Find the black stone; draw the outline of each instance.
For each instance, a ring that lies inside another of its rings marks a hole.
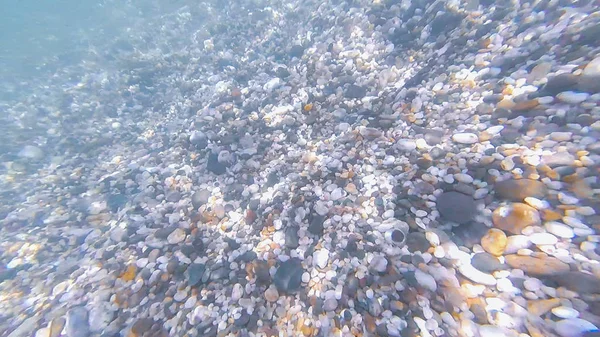
[[[475,201],[472,197],[458,192],[445,192],[437,198],[437,208],[441,216],[447,220],[461,224],[469,222],[475,215],[477,211]]]
[[[218,155],[213,153],[210,153],[208,157],[207,166],[207,170],[217,175],[221,175],[225,173],[226,173],[226,166],[219,162],[218,159]]]
[[[207,147],[208,145],[208,139],[206,135],[205,134],[198,131],[194,131],[190,136],[189,140],[192,145],[196,148],[199,149],[203,149]]]
[[[287,293],[293,293],[299,290],[301,284],[302,276],[304,270],[299,259],[295,258],[292,258],[280,264],[274,276],[274,283],[277,288],[280,292]]]
[[[295,45],[293,46],[292,46],[289,52],[290,57],[298,57],[298,58],[302,57],[303,54],[305,49],[303,46],[299,45]]]
[[[311,234],[316,235],[320,237],[323,234],[325,217],[315,213],[313,213],[309,223],[308,230]]]
[[[361,99],[366,96],[367,91],[366,88],[354,84],[350,84],[346,90],[344,94],[347,98]]]
[[[431,245],[423,233],[419,232],[412,232],[407,235],[406,240],[406,244],[409,251],[413,253],[417,251],[425,252],[429,249]]]
[[[488,253],[482,252],[483,253],[478,253],[474,255],[471,259],[471,265],[478,270],[487,273],[491,273],[498,270],[503,270],[507,268],[507,266],[503,264],[494,256]]]
[[[294,249],[298,247],[299,245],[299,239],[298,232],[299,228],[296,226],[291,226],[285,229],[285,245],[287,248]]]

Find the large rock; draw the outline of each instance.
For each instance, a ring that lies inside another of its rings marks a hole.
[[[461,224],[466,223],[473,219],[477,210],[475,200],[470,196],[457,192],[452,191],[441,194],[437,199],[437,208],[440,214],[444,219]]]
[[[547,188],[542,182],[530,179],[511,179],[503,181],[497,182],[494,187],[496,195],[500,198],[515,201],[523,201],[527,197],[534,197],[542,200],[546,194]]]
[[[545,257],[541,258],[529,256],[513,255],[507,255],[505,258],[506,263],[513,268],[522,270],[527,274],[535,276],[552,276],[561,275],[569,272],[569,265],[553,257]]]
[[[581,272],[570,272],[559,276],[554,279],[558,284],[581,294],[600,294],[600,279],[593,275],[587,273]]]

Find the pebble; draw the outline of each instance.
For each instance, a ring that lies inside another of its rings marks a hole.
[[[581,337],[586,332],[599,330],[596,326],[588,321],[578,318],[572,318],[570,319],[566,319],[556,322],[554,326],[554,330],[562,337]]]
[[[387,269],[388,262],[386,258],[382,256],[376,255],[375,254],[369,263],[369,267],[376,272],[381,273],[385,272]]]
[[[531,197],[528,197],[524,198],[525,203],[532,207],[537,209],[538,210],[547,209],[551,206],[550,205],[547,201],[538,199],[539,198]]]
[[[200,207],[206,204],[211,196],[211,192],[205,189],[197,191],[193,194],[192,195],[191,199],[193,207],[197,210]]]
[[[435,279],[429,274],[417,269],[414,274],[417,283],[422,287],[434,293],[437,289],[437,285]]]
[[[506,248],[508,240],[506,235],[503,231],[498,229],[493,228],[488,230],[488,232],[483,236],[481,240],[481,244],[484,250],[489,253],[495,256],[501,256]]]
[[[513,234],[521,234],[522,230],[529,226],[537,226],[541,225],[541,219],[537,210],[526,204],[520,203],[513,203],[506,206],[501,206],[497,208],[494,211],[492,215],[492,220],[495,227]]]
[[[490,274],[494,272],[494,271],[506,269],[506,266],[500,262],[498,258],[488,253],[477,253],[472,256],[471,261],[471,265],[476,269],[482,272]]]
[[[505,258],[507,264],[514,268],[523,270],[526,273],[535,276],[547,276],[558,275],[566,273],[570,270],[569,265],[556,258],[550,257],[540,257],[538,258],[529,256],[517,255],[506,255]]]
[[[500,198],[515,201],[522,201],[528,197],[534,197],[539,199],[543,199],[547,192],[546,186],[540,181],[529,179],[509,179],[495,183],[494,188],[496,195]]]
[[[557,196],[559,200],[562,204],[569,205],[574,205],[579,203],[579,200],[575,197],[563,192],[559,192]]]
[[[473,183],[474,179],[469,175],[464,173],[458,173],[454,175],[454,178],[458,181],[466,184],[470,184]]]
[[[562,274],[554,279],[558,284],[570,290],[575,291],[580,294],[600,294],[600,279],[593,275],[588,273],[580,272],[570,272]]]
[[[587,93],[576,92],[570,91],[567,91],[557,94],[557,98],[563,102],[571,104],[577,104],[581,103],[585,101],[591,96]]]
[[[237,283],[232,288],[231,300],[235,302],[236,302],[243,296],[244,290],[241,284]]]
[[[572,134],[572,132],[552,132],[550,135],[550,139],[555,140],[553,141],[563,142],[571,140]]]
[[[534,244],[537,245],[553,245],[557,243],[558,241],[557,237],[549,233],[534,233],[529,236],[530,241]]]
[[[42,159],[44,157],[44,153],[39,147],[31,145],[26,145],[18,152],[18,157],[23,158],[29,159],[36,160]]]
[[[576,318],[579,316],[579,312],[576,310],[570,307],[563,306],[559,306],[552,309],[551,312],[556,316],[563,319],[569,319]]]
[[[328,214],[329,212],[329,210],[327,206],[322,202],[317,202],[314,209],[319,215],[324,216]]]
[[[486,285],[492,286],[496,285],[496,278],[491,275],[478,270],[469,263],[464,263],[458,267],[458,271],[465,277],[476,283]]]
[[[329,256],[330,252],[326,249],[322,249],[315,251],[313,254],[313,261],[315,265],[321,269],[323,269],[328,266]]]
[[[186,237],[186,233],[183,229],[177,228],[167,236],[167,242],[170,244],[176,244],[180,243],[184,241]]]
[[[452,136],[453,141],[454,141],[461,144],[473,144],[478,143],[479,139],[477,135],[473,133],[457,133]]]
[[[270,286],[265,292],[264,294],[265,298],[268,302],[275,302],[278,300],[279,296],[279,294],[277,288],[273,286]]]
[[[300,260],[296,258],[293,258],[281,263],[274,276],[273,281],[278,291],[285,293],[293,293],[299,290],[301,283],[302,279],[302,275],[304,272]]]
[[[544,228],[550,233],[553,234],[558,237],[563,238],[569,239],[574,237],[575,236],[574,232],[572,228],[566,225],[559,222],[553,221],[549,221],[544,224]]]
[[[416,149],[417,147],[417,145],[415,141],[414,140],[406,139],[399,139],[397,142],[397,146],[403,151],[412,151]]]
[[[330,298],[326,300],[325,300],[323,304],[323,310],[325,310],[327,312],[333,311],[337,308],[338,304],[337,300],[334,298]]]
[[[66,335],[69,337],[73,337],[88,336],[90,328],[88,321],[89,314],[86,308],[81,306],[71,308],[67,313],[66,328]]]
[[[517,253],[520,249],[525,249],[531,246],[531,241],[530,241],[528,236],[524,235],[512,235],[507,238],[507,243],[506,247],[504,251],[505,254],[513,254]]]
[[[197,263],[193,263],[186,269],[185,274],[186,277],[188,282],[188,285],[193,287],[200,283],[205,272],[206,268],[204,264]]]
[[[461,193],[452,191],[450,192],[446,192],[439,196],[436,204],[438,211],[442,217],[450,221],[460,224],[466,223],[473,219],[477,211],[477,210],[474,198]]]
[[[527,278],[523,283],[524,288],[529,291],[534,292],[538,291],[543,285],[543,284],[539,279],[535,278]]]

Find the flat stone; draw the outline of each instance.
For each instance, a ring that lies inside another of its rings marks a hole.
[[[180,228],[176,228],[172,233],[168,235],[167,240],[168,244],[176,244],[180,243],[184,241],[186,237],[186,234],[184,230]]]
[[[567,272],[569,273],[562,274],[554,280],[560,285],[581,294],[600,294],[600,279],[588,273],[580,272]]]
[[[420,252],[426,252],[431,246],[430,242],[427,239],[424,233],[418,232],[410,232],[406,237],[406,245],[409,251],[412,253],[419,251]]]
[[[539,258],[530,256],[512,255],[507,255],[505,258],[507,264],[513,268],[522,270],[527,274],[535,276],[547,276],[562,275],[570,271],[569,265],[553,257],[547,257]]]
[[[479,142],[479,139],[477,135],[473,133],[457,133],[452,136],[452,140],[455,142],[462,144],[468,144],[466,145],[473,144]]]
[[[495,256],[501,256],[503,253],[507,245],[507,237],[505,233],[501,230],[493,228],[492,227],[482,239],[481,244],[485,251]]]
[[[549,77],[547,82],[545,86],[543,87],[542,92],[549,95],[556,95],[562,92],[570,90],[575,89],[578,83],[578,78],[574,75],[565,73],[550,77]]]
[[[562,337],[580,337],[587,332],[597,331],[598,329],[595,325],[586,320],[578,318],[573,318],[571,319],[566,319],[556,322],[554,326],[554,330]]]
[[[538,317],[548,312],[552,309],[560,305],[560,299],[556,298],[551,299],[533,300],[527,302],[527,308],[529,313],[533,315]]]
[[[547,190],[546,186],[540,181],[529,179],[509,179],[495,183],[494,188],[495,194],[500,198],[515,201],[522,201],[528,197],[534,197],[542,200],[546,194]]]
[[[418,284],[422,287],[434,293],[437,289],[437,285],[435,279],[430,275],[418,269],[416,269],[414,275],[415,279]]]
[[[480,284],[488,285],[491,286],[496,285],[496,279],[491,275],[483,272],[475,268],[472,264],[468,263],[464,263],[459,266],[458,270],[460,274],[474,282]]]
[[[573,308],[564,306],[560,306],[552,309],[551,312],[556,316],[563,319],[567,319],[576,318],[579,316],[579,312]]]
[[[369,263],[369,268],[374,271],[380,273],[386,272],[387,268],[388,262],[386,258],[382,256],[378,255],[375,255],[371,260]]]
[[[344,94],[345,97],[355,99],[361,99],[366,96],[367,90],[363,87],[354,84],[350,84],[345,91]]]
[[[578,104],[584,102],[590,95],[587,93],[569,91],[558,93],[557,98],[563,102],[571,104]]]
[[[273,281],[275,285],[280,292],[287,293],[293,293],[299,290],[301,283],[302,279],[302,275],[304,271],[300,260],[296,258],[293,258],[281,263],[274,276]]]
[[[529,236],[530,241],[534,244],[538,246],[541,245],[552,245],[556,244],[559,240],[555,236],[550,233],[534,233]]]
[[[531,243],[529,239],[530,238],[525,235],[512,235],[508,237],[507,241],[507,245],[504,252],[506,254],[513,254],[517,253],[520,249],[524,249],[530,247]]]
[[[504,231],[514,234],[521,234],[523,229],[529,226],[541,226],[541,219],[537,210],[527,204],[519,203],[511,203],[513,204],[498,207],[493,213],[492,216],[493,223],[495,227]]]
[[[201,281],[206,269],[205,265],[200,263],[192,263],[187,269],[185,273],[188,283],[188,285],[192,287],[197,285]]]
[[[291,249],[296,249],[299,245],[299,237],[298,232],[299,228],[295,226],[291,226],[285,229],[285,246]]]
[[[471,265],[476,269],[482,272],[489,274],[495,271],[499,270],[503,270],[507,268],[507,266],[501,263],[498,258],[488,253],[477,253],[472,256],[471,261]]]
[[[567,152],[555,152],[551,154],[543,155],[542,158],[541,163],[547,165],[551,168],[561,166],[569,166],[575,164],[575,157],[571,154]]]
[[[197,191],[193,194],[192,195],[191,199],[193,207],[197,210],[198,208],[207,203],[211,195],[211,192],[205,189]]]
[[[79,337],[86,336],[90,333],[90,329],[88,320],[89,314],[87,308],[81,306],[71,308],[67,313],[66,332],[67,337]]]
[[[460,224],[466,223],[473,219],[477,211],[475,200],[470,196],[458,192],[450,191],[442,194],[438,197],[436,202],[437,208],[440,214],[444,219]]]

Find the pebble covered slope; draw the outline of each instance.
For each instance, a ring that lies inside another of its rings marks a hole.
[[[0,335],[12,337],[153,336],[473,336],[599,337],[600,317],[600,180],[600,16],[598,1],[424,1],[241,1],[188,5],[141,28],[132,22],[131,36],[96,50],[85,62],[57,67],[53,75],[27,82],[3,83],[0,133],[3,166],[0,177]]]

